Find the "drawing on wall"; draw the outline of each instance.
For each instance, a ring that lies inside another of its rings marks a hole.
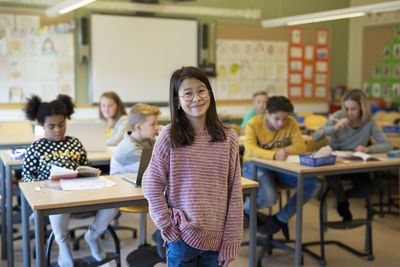
[[[303,79],[310,80],[313,78],[313,65],[306,64],[304,67],[304,72],[303,76],[305,78]]]
[[[379,79],[381,75],[381,65],[379,63],[375,63],[373,67],[373,71],[372,76],[374,78]]]
[[[364,82],[363,85],[363,89],[364,93],[368,96],[370,96],[371,92],[370,93],[371,88],[370,86],[370,82]]]
[[[372,86],[372,96],[376,98],[379,98],[381,95],[381,87],[380,83],[373,83]]]
[[[327,59],[328,57],[328,48],[317,48],[316,51],[316,55],[317,59]]]
[[[241,40],[236,40],[218,39],[216,43],[216,60],[217,64],[216,68],[217,72],[215,91],[216,99],[250,99],[253,93],[260,90],[265,90],[271,95],[282,94],[287,95],[287,85],[288,69],[287,61],[288,55],[288,43],[280,41]]]
[[[55,46],[53,40],[50,38],[46,38],[43,43],[41,51],[42,55],[55,55],[57,54]]]
[[[395,98],[399,98],[400,96],[400,83],[393,83],[392,86],[392,97]]]
[[[383,53],[383,59],[388,60],[392,59],[391,58],[391,46],[390,44],[386,44],[385,46],[384,44]]]
[[[393,59],[400,59],[400,44],[394,44],[393,47]]]
[[[24,100],[24,96],[22,87],[18,85],[14,85],[9,88],[9,95],[8,102],[23,102]]]
[[[398,64],[393,64],[392,69],[392,77],[395,79],[399,79],[400,77],[400,63],[396,63]]]
[[[304,59],[308,61],[310,61],[314,60],[314,47],[311,45],[306,45],[305,48],[305,55]]]
[[[302,47],[290,47],[290,57],[293,58],[302,58],[303,56],[303,52]]]
[[[383,83],[382,90],[382,97],[390,97],[391,85],[388,83]]]
[[[303,61],[299,60],[292,60],[294,61],[290,61],[290,70],[293,72],[297,72],[302,71],[302,65]]]
[[[382,78],[385,79],[390,79],[391,77],[391,75],[390,64],[382,64]]]
[[[302,42],[302,29],[300,28],[292,28],[291,31],[291,44],[301,44]]]
[[[327,45],[328,43],[328,30],[324,29],[321,29],[317,30],[317,44],[320,45]]]
[[[75,92],[74,73],[74,46],[72,33],[56,33],[50,30],[33,30],[29,25],[36,25],[36,18],[32,18],[29,23],[29,18],[20,18],[19,25],[26,25],[30,30],[24,30],[14,31],[2,28],[2,15],[0,14],[0,96],[0,102],[25,102],[25,98],[33,94],[39,94],[45,101],[53,99],[60,93],[65,93],[73,97]]]
[[[304,97],[312,97],[313,85],[313,84],[309,82],[305,82],[304,85]]]

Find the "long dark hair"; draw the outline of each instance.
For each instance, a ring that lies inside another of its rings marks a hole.
[[[43,102],[39,96],[35,95],[29,98],[23,110],[27,118],[32,121],[36,120],[42,125],[44,124],[46,117],[54,115],[62,115],[66,118],[70,119],[71,115],[73,114],[75,105],[74,104],[71,97],[67,95],[59,94],[57,99],[50,102]]]
[[[201,70],[192,66],[183,67],[175,71],[172,75],[170,81],[170,91],[169,100],[171,116],[171,145],[175,148],[190,145],[194,142],[194,130],[183,109],[178,109],[178,92],[183,80],[192,78],[200,81],[205,84],[209,92],[210,104],[206,114],[206,128],[211,137],[211,142],[225,141],[226,137],[224,129],[228,127],[223,124],[219,119],[217,113],[215,100],[210,83],[205,73]]]

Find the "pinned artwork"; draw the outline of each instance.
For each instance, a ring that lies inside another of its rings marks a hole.
[[[302,42],[302,29],[300,28],[292,28],[291,31],[291,44],[301,44]]]
[[[326,29],[318,29],[317,32],[317,44],[320,45],[327,45],[328,43],[328,30]]]

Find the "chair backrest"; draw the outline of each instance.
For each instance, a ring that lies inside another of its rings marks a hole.
[[[304,125],[307,130],[316,130],[323,126],[327,120],[327,117],[320,115],[311,115],[305,117]]]
[[[33,126],[29,122],[19,121],[15,121],[11,122],[5,122],[0,125],[0,143],[5,144],[15,145],[22,144],[29,144],[33,142],[34,141],[34,137]]]

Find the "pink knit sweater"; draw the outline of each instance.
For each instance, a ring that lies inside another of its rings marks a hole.
[[[207,131],[200,131],[195,133],[195,139],[193,145],[172,149],[170,142],[170,125],[166,125],[162,130],[155,144],[151,161],[143,177],[142,185],[144,194],[149,203],[149,212],[154,222],[160,230],[165,241],[171,242],[181,238],[189,245],[200,250],[206,250],[219,251],[218,260],[233,260],[238,256],[243,226],[243,207],[237,135],[232,128],[226,130],[226,142],[210,142],[211,137]]]

